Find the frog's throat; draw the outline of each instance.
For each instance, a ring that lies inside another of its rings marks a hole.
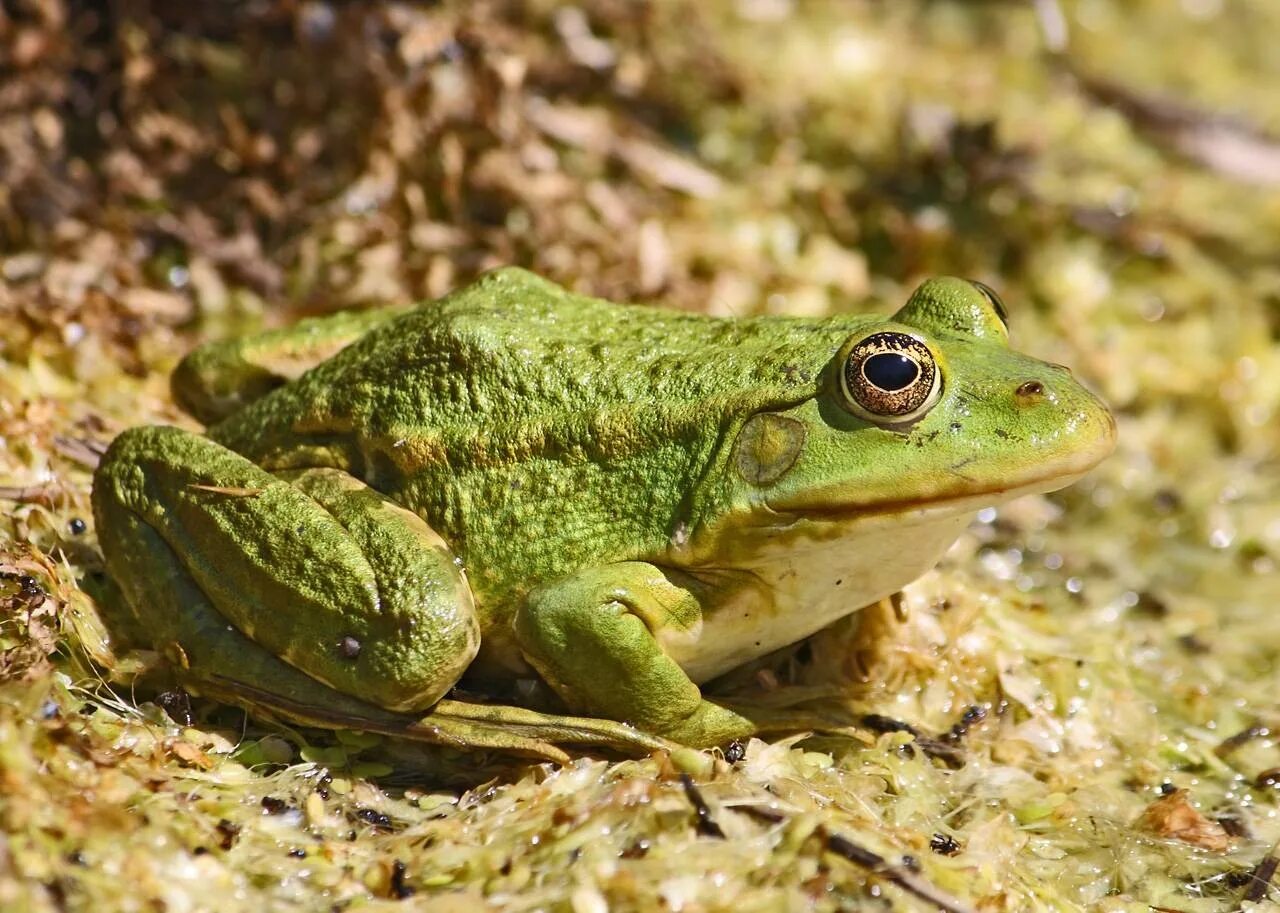
[[[834,509],[786,514],[761,510],[744,523],[720,529],[716,541],[695,538],[684,557],[684,571],[708,585],[700,623],[690,628],[661,633],[664,650],[699,684],[768,652],[808,636],[860,608],[896,592],[935,565],[980,508],[1025,494],[1049,491],[1074,481],[1084,472],[1025,482],[1015,487],[993,487],[959,497],[894,502],[843,510]]]

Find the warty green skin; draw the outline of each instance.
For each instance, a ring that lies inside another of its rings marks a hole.
[[[156,614],[181,615],[172,583],[124,583],[148,575],[138,555],[161,562],[168,580],[189,577],[241,631],[270,642],[262,666],[275,654],[303,667],[310,652],[332,655],[353,635],[361,650],[346,681],[342,662],[319,676],[346,693],[401,711],[425,709],[465,671],[487,680],[528,676],[531,664],[573,708],[627,719],[658,735],[702,745],[749,733],[760,723],[701,698],[693,683],[796,639],[903,585],[934,562],[977,507],[1020,493],[1060,488],[1110,451],[1114,428],[1109,412],[1063,370],[1009,350],[1002,320],[986,297],[964,280],[932,279],[893,318],[849,314],[820,320],[773,317],[727,320],[583,298],[521,270],[505,269],[420,309],[311,321],[295,329],[197,350],[176,373],[175,392],[211,425],[206,439],[169,429],[142,429],[117,440],[99,473],[94,497],[107,558],[139,618],[159,632]],[[918,420],[896,426],[870,421],[850,409],[838,375],[854,342],[882,329],[907,333],[927,343],[942,376],[939,401]],[[276,672],[229,691],[244,703],[269,704]],[[179,642],[179,666],[205,645],[171,622],[157,640]],[[303,701],[307,683],[292,676],[284,703]],[[409,683],[426,663],[435,669],[425,690]],[[385,693],[361,687],[375,676],[394,681]],[[407,616],[384,608],[396,600],[416,606]],[[405,637],[421,621],[432,637]]]

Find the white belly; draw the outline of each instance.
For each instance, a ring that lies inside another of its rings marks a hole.
[[[930,508],[887,517],[873,517],[844,521],[800,521],[761,541],[743,561],[731,567],[698,569],[697,575],[709,582],[724,582],[711,603],[703,605],[702,622],[696,630],[658,635],[666,651],[695,682],[703,682],[764,654],[807,637],[836,620],[896,592],[933,566],[961,533],[973,515],[972,505],[961,508]]]

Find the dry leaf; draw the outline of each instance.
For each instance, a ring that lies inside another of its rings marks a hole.
[[[1231,848],[1232,840],[1221,825],[1203,815],[1189,803],[1187,790],[1180,789],[1150,804],[1140,818],[1138,824],[1158,836],[1178,840],[1214,852],[1225,852]]]

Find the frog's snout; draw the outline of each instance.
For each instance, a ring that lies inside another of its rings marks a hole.
[[[1055,376],[1032,377],[1015,381],[1012,399],[1033,426],[1048,422],[1052,430],[1043,440],[1059,440],[1061,454],[1075,467],[1091,468],[1112,452],[1116,443],[1116,425],[1114,416],[1103,402],[1074,378],[1070,369],[1060,365],[1053,365]]]

